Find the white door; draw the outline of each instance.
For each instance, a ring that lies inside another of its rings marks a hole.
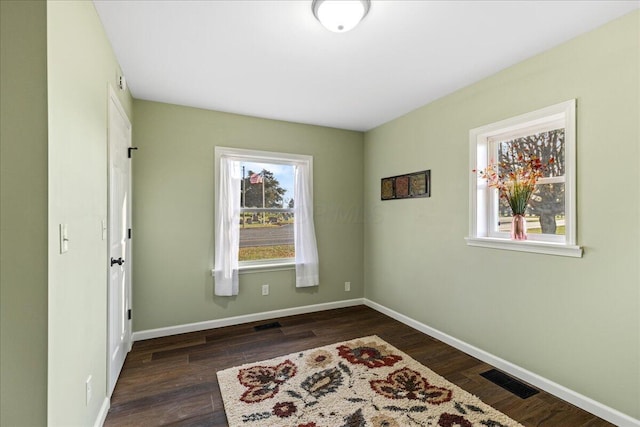
[[[108,242],[109,246],[108,275],[108,397],[112,393],[130,347],[131,331],[131,322],[129,318],[131,287],[131,248],[128,231],[131,223],[131,172],[129,152],[131,145],[131,125],[114,92],[110,87],[108,114],[108,156],[109,160],[108,175],[109,194],[108,199]]]

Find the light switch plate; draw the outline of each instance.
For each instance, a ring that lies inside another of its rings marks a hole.
[[[89,375],[85,383],[85,394],[86,406],[88,406],[91,400],[92,396],[92,377],[93,376]]]
[[[68,228],[67,224],[60,224],[59,226],[60,242],[60,253],[63,254],[67,252],[68,250],[68,244],[69,240],[68,235]]]

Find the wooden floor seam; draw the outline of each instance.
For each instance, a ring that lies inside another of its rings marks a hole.
[[[371,308],[362,305],[285,317],[135,342],[127,357],[113,394],[104,426],[228,426],[216,375],[217,371],[248,363],[252,363],[304,350],[371,335],[376,335],[437,373],[525,426],[548,427],[601,427],[613,425],[544,391],[523,400],[480,375],[494,367]],[[253,327],[278,321],[281,326],[257,331]]]

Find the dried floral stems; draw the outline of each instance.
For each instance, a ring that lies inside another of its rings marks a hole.
[[[553,163],[554,159],[550,158],[547,164],[543,164],[539,157],[528,154],[528,149],[523,153],[514,152],[510,153],[514,161],[512,166],[504,162],[498,163],[490,162],[486,169],[477,171],[481,178],[486,179],[489,187],[498,189],[500,197],[506,200],[512,211],[513,215],[524,215],[530,199],[535,190],[538,180],[542,177],[547,165]]]

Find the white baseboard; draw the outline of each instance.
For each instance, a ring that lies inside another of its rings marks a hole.
[[[373,309],[389,316],[419,331],[424,333],[524,381],[589,412],[620,427],[640,427],[640,420],[636,419],[565,387],[467,343],[366,298],[353,299],[258,313],[168,327],[140,331],[132,333],[132,340],[137,341],[240,324],[289,316],[365,304]],[[101,426],[109,409],[109,400],[106,399],[96,424],[97,427]]]
[[[640,421],[612,408],[545,378],[476,347],[388,308],[365,298],[364,304],[405,324],[491,365],[523,381],[533,385],[555,396],[620,427],[640,427]]]
[[[105,398],[99,412],[93,427],[102,427],[106,419],[110,406],[110,400],[107,396]]]
[[[191,332],[217,328],[282,317],[315,312],[364,304],[364,299],[359,298],[355,299],[347,300],[290,308],[238,316],[194,323],[180,325],[134,332],[132,335],[132,341],[137,341]]]

